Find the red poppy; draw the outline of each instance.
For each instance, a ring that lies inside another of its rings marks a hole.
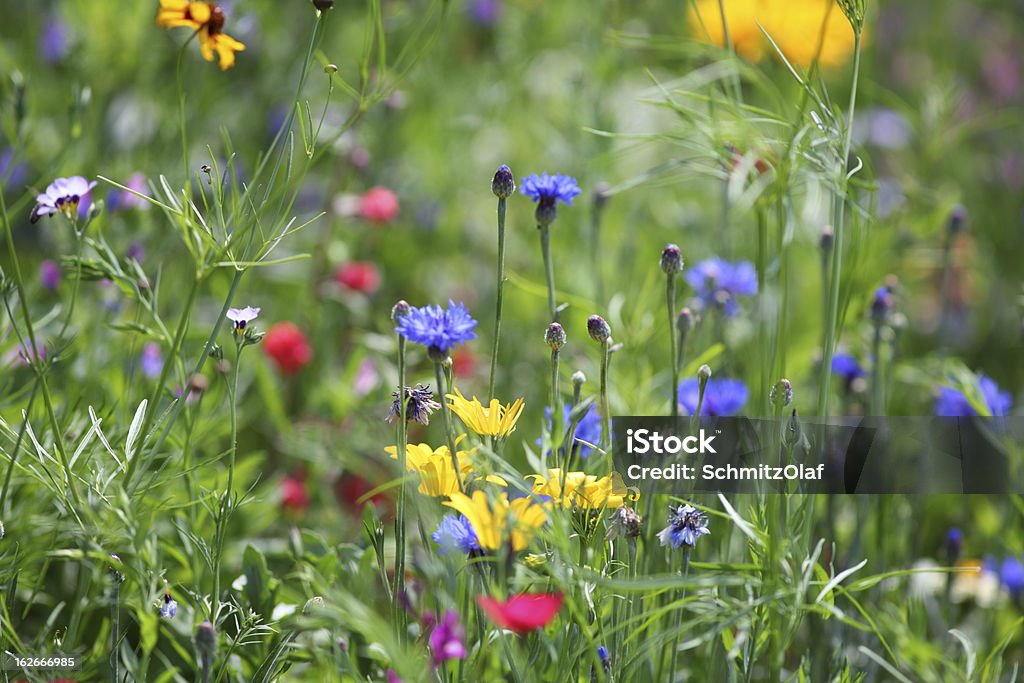
[[[371,262],[353,261],[340,265],[334,274],[335,281],[347,289],[351,291],[369,294],[376,292],[380,285],[381,280],[378,268]]]
[[[452,356],[452,369],[453,373],[456,377],[463,378],[469,377],[473,375],[476,368],[477,362],[475,354],[467,348],[457,350]]]
[[[299,370],[311,361],[313,354],[312,348],[305,335],[297,326],[290,322],[282,322],[274,325],[268,330],[262,344],[264,351],[276,364],[280,371],[290,374]]]
[[[372,188],[362,195],[359,201],[358,213],[361,218],[376,225],[381,226],[394,220],[399,212],[399,204],[397,196],[389,189],[378,186]]]
[[[309,496],[303,479],[295,476],[288,476],[283,479],[280,486],[281,496],[281,507],[286,511],[294,513],[304,513],[309,505]]]
[[[560,593],[521,594],[510,598],[504,602],[485,596],[479,596],[476,601],[491,620],[503,628],[522,634],[544,627],[554,619],[563,604],[564,596]]]
[[[386,492],[378,492],[363,501],[364,496],[377,487],[363,477],[350,472],[343,472],[335,482],[335,494],[339,503],[349,511],[352,515],[357,517],[361,515],[366,504],[370,503],[377,507],[381,512],[382,517],[390,517],[392,504],[391,500]]]

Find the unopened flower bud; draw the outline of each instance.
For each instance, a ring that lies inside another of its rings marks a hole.
[[[443,366],[447,364],[449,368],[451,364],[451,357],[447,350],[432,345],[427,348],[427,353],[428,357],[432,362],[440,364]]]
[[[676,325],[677,329],[682,335],[686,335],[696,325],[696,320],[694,315],[690,308],[686,307],[679,312],[676,321]]]
[[[830,226],[825,226],[822,230],[819,239],[819,247],[821,251],[826,253],[831,252],[834,247],[835,239],[833,228]]]
[[[217,649],[217,637],[216,632],[211,622],[207,620],[200,624],[195,635],[195,644],[201,656],[206,659],[212,659]]]
[[[952,236],[958,234],[966,229],[967,212],[965,206],[957,204],[951,211],[947,219],[946,228],[949,235]]]
[[[586,378],[585,374],[581,371],[575,371],[571,377],[571,381],[574,387],[580,387],[586,382]]]
[[[704,364],[699,367],[697,374],[698,379],[701,384],[705,384],[712,375],[712,371],[709,365]]]
[[[321,596],[315,596],[306,602],[303,608],[302,613],[307,615],[323,609],[325,606],[325,599]]]
[[[329,75],[336,73],[338,70],[338,65],[331,63],[329,63],[324,66],[324,72]]]
[[[587,324],[588,333],[593,340],[603,344],[611,338],[611,330],[609,325],[600,315],[593,315],[589,317]]]
[[[683,261],[680,249],[676,244],[667,244],[661,253],[660,266],[663,272],[667,275],[674,275],[680,272],[683,267]]]
[[[492,179],[492,191],[494,195],[500,199],[506,199],[511,196],[515,191],[515,183],[514,176],[509,166],[503,164],[497,170]]]
[[[334,0],[311,0],[316,9],[322,12],[332,8],[334,5]]]
[[[597,210],[603,209],[606,205],[610,196],[609,192],[611,188],[607,182],[601,181],[603,182],[596,183],[593,198],[594,205]]]
[[[567,336],[563,326],[556,322],[552,322],[547,328],[544,337],[545,341],[553,351],[558,351],[566,344]]]
[[[891,292],[888,287],[879,287],[875,292],[870,311],[870,317],[875,324],[881,324],[885,322],[893,306],[893,300]]]
[[[777,407],[785,407],[791,404],[793,397],[793,388],[791,383],[788,379],[782,378],[770,388],[770,402]]]
[[[119,585],[125,581],[125,577],[123,573],[116,568],[113,564],[109,569],[109,574],[113,583]],[[119,556],[111,553],[110,558],[118,564],[122,564]]]
[[[400,300],[391,308],[391,321],[397,323],[399,319],[408,316],[411,312],[411,306],[404,300]]]

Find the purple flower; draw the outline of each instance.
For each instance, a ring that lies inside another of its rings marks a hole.
[[[141,243],[136,242],[129,246],[125,254],[126,258],[141,263],[145,260],[146,254],[145,249]]]
[[[399,318],[395,331],[410,341],[421,344],[432,350],[445,354],[452,348],[477,337],[473,330],[478,323],[470,315],[467,309],[461,302],[457,304],[450,299],[447,310],[435,305],[411,308],[409,314]]]
[[[685,276],[687,283],[694,288],[697,298],[705,308],[719,307],[731,318],[741,311],[736,297],[755,295],[758,290],[757,276],[753,264],[745,261],[732,263],[715,257],[700,262],[686,271]]]
[[[35,223],[43,216],[60,212],[66,215],[70,220],[75,218],[79,208],[79,204],[88,194],[95,185],[96,181],[90,182],[82,176],[75,176],[68,178],[58,178],[48,186],[44,193],[37,195],[36,199],[37,203],[30,216],[30,222]]]
[[[28,172],[26,164],[19,162],[11,166],[14,159],[14,151],[11,149],[6,149],[0,155],[0,187],[17,187],[22,185],[27,181]]]
[[[852,355],[843,353],[838,353],[832,356],[831,369],[832,373],[841,377],[845,380],[847,384],[858,378],[865,376],[865,372],[854,357]]]
[[[658,533],[658,537],[662,546],[670,546],[674,550],[684,545],[690,548],[694,547],[700,536],[710,534],[707,524],[708,520],[706,515],[688,504],[687,504],[670,507],[668,522],[668,526]]]
[[[467,12],[470,19],[475,23],[482,26],[490,26],[497,22],[502,13],[503,7],[500,0],[471,0],[467,8]]]
[[[432,540],[439,545],[438,554],[445,555],[452,553],[468,554],[473,551],[480,549],[475,531],[465,516],[449,514],[444,516],[438,525],[436,530],[431,536]]]
[[[443,620],[434,627],[429,636],[429,643],[432,653],[432,664],[435,669],[448,660],[465,658],[468,653],[464,643],[465,633],[463,628],[458,621],[458,613],[453,610],[448,610],[445,614]]]
[[[935,415],[942,417],[971,416],[979,415],[970,403],[964,393],[952,388],[943,386],[939,390],[939,395],[934,408]],[[998,385],[990,378],[984,375],[978,375],[978,382],[988,410],[994,416],[1007,416],[1012,406],[1012,397],[1009,392],[1001,391]]]
[[[147,210],[150,208],[150,203],[136,194],[147,195],[148,188],[146,178],[142,173],[137,172],[132,174],[124,186],[133,191],[129,192],[124,190],[116,189],[109,194],[107,200],[107,210],[112,211],[122,209]]]
[[[44,22],[38,46],[40,58],[46,63],[53,64],[63,60],[70,53],[72,36],[70,26],[61,18],[55,14],[51,14]]]
[[[550,175],[545,173],[541,175],[533,174],[522,179],[520,189],[521,193],[532,198],[534,202],[548,202],[552,205],[559,200],[568,205],[572,205],[572,199],[581,193],[575,178],[562,175]]]
[[[999,576],[1002,583],[1007,589],[1014,599],[1024,590],[1024,567],[1019,560],[1013,557],[1009,557],[1004,559],[999,568]]]
[[[244,330],[248,323],[257,318],[261,309],[257,307],[247,307],[243,309],[230,308],[227,310],[226,317],[233,322],[236,330]]]
[[[387,683],[405,683],[398,675],[394,670],[390,669],[386,673],[387,679]]]
[[[178,607],[178,603],[171,597],[170,593],[165,593],[163,601],[159,611],[160,617],[169,619],[173,619],[177,612]]]
[[[579,458],[586,459],[591,453],[593,448],[586,444],[596,444],[600,443],[602,431],[602,421],[595,405],[591,404],[578,423],[574,433],[574,441],[577,445]],[[573,405],[566,403],[563,409],[563,425],[568,427]],[[550,407],[545,407],[545,414],[549,429],[553,428],[552,424]],[[541,441],[539,439],[535,442],[539,445]]]
[[[40,281],[43,287],[51,291],[55,291],[58,287],[61,281],[61,269],[54,261],[49,259],[43,261],[40,265]]]
[[[709,378],[707,382],[701,412],[702,416],[732,416],[737,414],[742,408],[748,399],[749,393],[748,389],[742,381],[733,379],[721,378]],[[681,382],[678,389],[678,403],[691,415],[696,413],[699,397],[699,386],[697,378],[690,378]]]
[[[157,378],[163,369],[164,361],[158,344],[154,342],[149,342],[144,347],[141,353],[140,363],[143,374],[148,378],[152,379]]]

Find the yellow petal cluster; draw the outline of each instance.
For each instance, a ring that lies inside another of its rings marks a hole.
[[[484,436],[494,436],[504,438],[514,430],[517,422],[523,411],[524,405],[522,397],[510,404],[504,406],[496,399],[492,399],[487,407],[483,406],[479,400],[474,396],[472,400],[466,399],[456,387],[455,394],[446,394],[451,409],[472,432]]]
[[[527,479],[533,479],[533,494],[548,496],[556,503],[566,508],[601,509],[613,509],[622,507],[627,499],[635,500],[639,495],[626,487],[620,476],[616,473],[601,478],[580,471],[564,473],[561,469],[548,469],[547,478],[540,474],[528,475]]]
[[[739,55],[755,62],[775,53],[760,27],[769,34],[790,62],[807,67],[817,58],[822,66],[830,67],[843,64],[850,58],[854,45],[853,30],[838,4],[832,0],[724,0],[725,20],[731,42]],[[726,45],[719,0],[698,0],[689,4],[688,21],[692,34],[699,40],[721,46]]]
[[[245,45],[223,32],[225,20],[224,11],[214,2],[189,2],[185,0],[161,0],[157,16],[157,25],[168,28],[187,27],[197,31],[201,54],[208,61],[213,61],[215,52],[219,59],[219,66],[223,71],[235,64],[235,52],[245,50]]]
[[[448,496],[460,491],[459,480],[456,474],[448,446],[444,444],[436,449],[425,443],[415,444],[409,443],[406,448],[406,464],[407,470],[416,472],[420,477],[419,492],[427,496],[438,497]],[[457,450],[456,455],[459,465],[460,475],[464,481],[475,471],[470,458],[472,451]],[[397,448],[393,445],[384,449],[393,459],[397,459]],[[456,445],[466,437],[462,434],[456,441]]]
[[[527,547],[538,529],[547,522],[547,513],[543,505],[528,497],[519,498],[509,501],[508,494],[502,493],[490,498],[484,491],[476,490],[471,497],[461,493],[453,493],[444,505],[452,507],[466,517],[477,536],[477,540],[482,549],[495,550],[502,548],[509,541],[514,551],[519,551]]]

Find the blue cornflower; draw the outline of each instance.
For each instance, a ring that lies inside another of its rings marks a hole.
[[[437,305],[430,305],[422,307],[412,307],[407,315],[399,318],[395,331],[410,341],[424,345],[431,351],[447,354],[452,348],[477,337],[473,330],[478,323],[470,315],[467,309],[461,302],[457,304],[450,300],[446,310]]]
[[[740,309],[737,297],[755,295],[758,290],[757,276],[754,267],[750,262],[742,261],[734,263],[715,257],[700,262],[686,271],[685,277],[688,284],[695,289],[697,298],[706,308],[719,307],[730,317],[737,315]]]
[[[140,364],[143,373],[147,378],[154,379],[158,377],[163,369],[164,363],[159,344],[152,342],[148,342],[144,347],[141,353]]]
[[[600,444],[602,432],[601,419],[595,405],[591,404],[578,423],[574,433],[574,441],[578,446],[578,454],[580,458],[585,459],[591,454],[593,448],[587,444]],[[566,403],[563,409],[563,425],[569,426],[570,421],[570,415],[573,408],[572,404]],[[545,414],[549,430],[552,428],[550,407],[545,407]],[[540,440],[536,440],[539,445]]]
[[[690,548],[694,547],[699,537],[711,533],[707,527],[708,519],[706,515],[687,503],[686,505],[670,506],[669,511],[668,526],[658,533],[658,537],[662,546],[670,545],[673,549],[677,549],[684,545]]]
[[[1018,559],[1014,557],[1008,557],[1004,559],[999,568],[999,576],[1002,583],[1007,589],[1012,597],[1015,598],[1024,590],[1024,567]]]
[[[847,384],[858,378],[865,376],[865,372],[858,362],[852,355],[844,353],[837,353],[832,357],[831,368],[832,373],[841,377],[845,380]]]
[[[740,380],[721,378],[708,378],[701,412],[702,416],[732,416],[737,414],[748,400],[749,392],[745,384]],[[699,397],[699,388],[698,379],[690,378],[681,382],[678,389],[678,403],[691,415],[696,413]]]
[[[432,540],[439,545],[438,554],[446,555],[454,551],[465,555],[480,548],[475,531],[467,518],[461,515],[454,515],[450,514],[444,516],[431,536]]]
[[[977,412],[963,393],[950,387],[941,387],[934,409],[935,415],[943,417],[970,416],[977,416]],[[979,375],[978,380],[986,405],[993,416],[1007,416],[1012,406],[1012,397],[1009,392],[1001,391],[995,381],[984,375]]]
[[[964,537],[962,530],[957,527],[951,527],[947,532],[945,540],[945,547],[947,558],[952,565],[961,555]]]
[[[610,653],[607,647],[602,645],[597,648],[597,654],[600,661],[605,672],[609,673],[611,669],[611,662]]]
[[[580,189],[575,178],[561,175],[550,175],[546,173],[540,175],[533,174],[522,179],[520,187],[521,193],[532,198],[538,205],[536,212],[536,218],[539,225],[549,225],[556,216],[556,204],[559,200],[568,205],[572,205],[572,199],[581,193]]]

